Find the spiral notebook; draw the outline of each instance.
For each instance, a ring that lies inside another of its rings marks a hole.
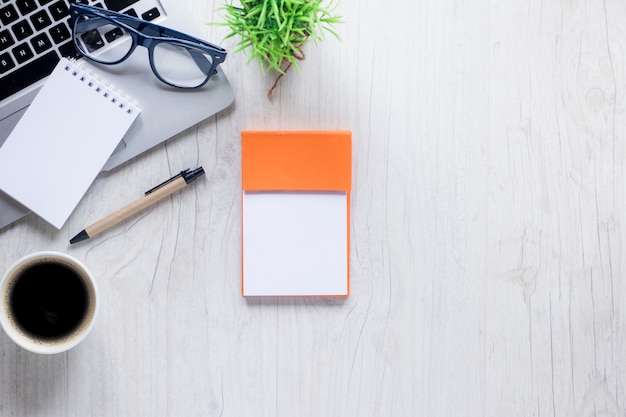
[[[66,59],[61,59],[44,86],[0,150],[0,189],[47,221],[58,229],[62,227],[118,144],[141,111],[132,100],[82,64]]]

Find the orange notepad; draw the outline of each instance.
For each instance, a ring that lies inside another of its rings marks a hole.
[[[243,218],[242,291],[244,296],[328,296],[345,297],[350,293],[349,260],[351,165],[351,131],[243,131],[242,136],[242,207]]]

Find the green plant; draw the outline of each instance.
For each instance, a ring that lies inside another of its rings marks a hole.
[[[338,39],[338,34],[333,30],[333,26],[341,22],[341,17],[333,14],[334,10],[333,0],[328,5],[324,5],[324,0],[239,0],[239,6],[234,5],[232,0],[222,8],[226,15],[225,21],[222,25],[229,27],[230,32],[225,38],[240,37],[235,52],[247,50],[250,54],[249,62],[257,60],[261,70],[265,74],[272,69],[280,73],[269,94],[270,96],[278,81],[291,66],[299,70],[297,61],[305,59],[302,46],[312,40],[317,42],[324,39],[324,32],[328,32]]]

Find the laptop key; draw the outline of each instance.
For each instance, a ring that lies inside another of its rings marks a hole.
[[[119,28],[115,28],[105,33],[104,35],[107,42],[110,43],[114,41],[119,38],[124,36],[124,32]]]
[[[0,78],[0,100],[3,100],[15,93],[21,90],[26,86],[31,85],[40,80],[48,76],[52,71],[60,59],[55,51],[51,51],[26,64],[12,73]],[[0,73],[3,63],[3,55],[0,55]]]
[[[59,51],[61,55],[68,58],[72,58],[77,59],[81,57],[82,56],[76,49],[74,45],[73,41],[71,41],[59,46]]]
[[[133,4],[138,2],[140,0],[104,0],[105,3],[108,9],[119,12],[120,11],[125,8]]]
[[[7,25],[15,21],[19,18],[17,11],[13,5],[9,4],[9,5],[0,9],[0,22],[5,25]]]
[[[80,35],[82,41],[85,45],[88,51],[88,52],[92,52],[102,48],[105,44],[98,30],[94,29]]]
[[[0,54],[0,74],[2,74],[6,72],[15,67],[15,63],[13,59],[9,53],[8,52],[6,53]],[[0,95],[2,91],[3,90],[0,90]],[[0,80],[0,84],[1,86],[1,82]]]
[[[12,49],[12,52],[18,63],[21,64],[25,62],[34,57],[34,53],[27,43],[23,43]]]
[[[30,18],[32,23],[33,23],[34,28],[39,31],[48,26],[52,23],[52,22],[46,10],[41,10],[31,16]]]
[[[10,33],[8,29],[0,31],[0,51],[1,51],[16,43],[15,42],[15,41]]]
[[[26,38],[30,36],[34,33],[30,25],[27,20],[23,20],[19,22],[12,26],[12,30],[16,37],[18,41]]]
[[[63,0],[61,0],[49,6],[49,10],[52,16],[55,21],[61,20],[69,15],[69,8]]]
[[[16,4],[19,10],[22,14],[22,15],[26,15],[32,12],[37,9],[37,5],[34,0],[17,0]]]
[[[55,43],[58,44],[71,38],[71,34],[67,27],[63,22],[51,28],[49,31],[52,38]]]
[[[46,33],[41,33],[31,39],[31,43],[36,53],[40,54],[46,50],[52,48],[52,44],[49,38]]]
[[[142,19],[147,21],[151,21],[159,17],[160,15],[159,9],[155,7],[151,9],[142,14]]]

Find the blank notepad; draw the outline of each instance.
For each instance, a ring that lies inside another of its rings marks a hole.
[[[140,112],[133,102],[98,77],[83,65],[63,58],[56,67],[26,112],[0,150],[0,189],[59,229],[62,227],[101,169]]]
[[[347,296],[349,292],[349,234],[351,171],[351,133],[346,131],[264,132],[243,131],[242,136],[242,181],[243,245],[242,292],[244,296]]]

